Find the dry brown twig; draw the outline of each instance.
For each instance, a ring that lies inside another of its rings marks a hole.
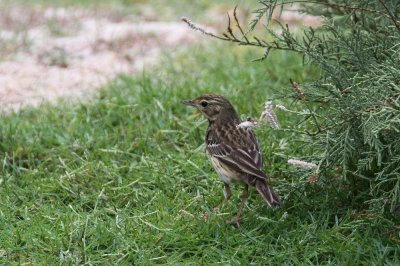
[[[236,10],[237,12],[237,6],[235,6],[234,11],[234,18],[236,22],[236,26],[240,31],[242,35],[245,40],[245,41],[249,42],[248,38],[246,37],[246,33],[245,33],[240,25],[239,20],[238,21]]]
[[[187,24],[191,28],[196,31],[200,32],[205,35],[225,41],[236,43],[239,45],[248,46],[253,46],[262,47],[267,49],[282,50],[286,50],[300,53],[301,51],[294,49],[296,48],[280,47],[276,42],[270,43],[266,42],[265,40],[261,40],[253,36],[254,41],[250,40],[247,36],[239,22],[237,15],[236,9],[235,7],[233,16],[236,23],[236,27],[240,30],[241,36],[239,39],[234,33],[231,26],[231,19],[228,13],[228,20],[227,33],[222,33],[222,36],[219,36],[211,32],[206,30],[202,27],[194,23],[190,19],[183,17],[180,19]]]

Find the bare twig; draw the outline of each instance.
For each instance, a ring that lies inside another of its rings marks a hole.
[[[199,26],[193,23],[192,21],[185,17],[182,17],[181,20],[186,23],[189,27],[196,31],[198,31],[204,34],[214,38],[220,39],[226,41],[230,40],[228,39],[230,38],[226,38],[218,36],[212,33],[207,31]]]
[[[239,45],[246,46],[251,46],[262,47],[267,49],[282,50],[286,50],[300,53],[304,53],[303,52],[294,48],[282,47],[278,46],[275,44],[270,44],[263,40],[255,39],[255,41],[251,41],[246,38],[243,40],[238,39],[234,36],[229,36],[229,35],[225,33],[224,33],[220,36],[214,34],[193,23],[192,21],[185,17],[183,17],[182,20],[184,22],[191,28],[196,31],[198,31],[205,35],[225,41],[236,43]],[[229,28],[228,30],[228,34],[229,33]]]
[[[228,19],[228,23],[227,30],[229,34],[232,38],[236,40],[237,39],[235,35],[234,36],[233,31],[231,27],[231,19],[229,13],[227,13]]]
[[[240,27],[239,19],[238,21],[236,10],[237,10],[237,6],[235,6],[234,11],[234,20],[235,18],[237,28],[239,29],[242,35],[242,36],[245,40],[245,41],[249,42],[248,37],[247,39],[246,35],[243,30],[241,26]]]

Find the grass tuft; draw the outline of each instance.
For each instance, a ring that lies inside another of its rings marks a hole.
[[[294,172],[286,160],[304,152],[300,138],[294,133],[263,128],[257,130],[265,159],[265,171],[273,177],[272,182],[282,197],[285,207],[276,211],[267,208],[260,197],[253,191],[245,210],[242,227],[237,229],[224,223],[237,211],[239,199],[239,187],[234,187],[234,198],[219,215],[212,211],[223,197],[222,186],[205,155],[203,143],[206,122],[192,110],[180,104],[181,100],[195,97],[207,92],[219,93],[228,97],[243,117],[259,117],[265,100],[271,97],[273,91],[289,85],[289,78],[301,82],[315,74],[311,69],[302,69],[301,58],[285,53],[273,53],[268,61],[263,63],[250,63],[258,56],[247,50],[224,46],[198,47],[170,57],[166,56],[160,68],[146,71],[138,77],[122,76],[111,82],[91,103],[82,103],[71,106],[61,103],[59,107],[44,106],[0,117],[0,264],[20,264],[28,262],[35,264],[133,264],[137,265],[162,264],[291,264],[400,264],[399,232],[393,220],[377,216],[361,215],[346,192],[321,184],[309,185],[306,181],[308,172]],[[283,127],[290,127],[290,113],[276,112]],[[288,106],[292,103],[281,102]]]

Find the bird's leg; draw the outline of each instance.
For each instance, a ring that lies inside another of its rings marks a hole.
[[[224,183],[224,189],[225,193],[224,194],[224,198],[222,202],[216,207],[215,206],[214,211],[218,212],[224,207],[231,197],[232,195],[232,191],[231,193],[230,186],[226,183]]]
[[[241,203],[238,211],[236,217],[235,217],[231,220],[227,222],[230,224],[236,224],[237,227],[240,227],[241,216],[243,211],[243,209],[248,197],[248,186],[246,183],[244,186],[244,189],[241,196]]]
[[[237,214],[237,219],[240,220],[241,218],[241,214],[242,216],[243,209],[248,197],[248,186],[246,183],[244,186],[244,189],[241,196],[241,202],[239,210]]]

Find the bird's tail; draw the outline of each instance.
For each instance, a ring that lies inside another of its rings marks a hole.
[[[273,188],[264,181],[262,180],[257,180],[255,183],[255,187],[256,189],[270,207],[274,208],[278,208],[281,207],[281,203],[279,198],[277,194],[274,192]]]

